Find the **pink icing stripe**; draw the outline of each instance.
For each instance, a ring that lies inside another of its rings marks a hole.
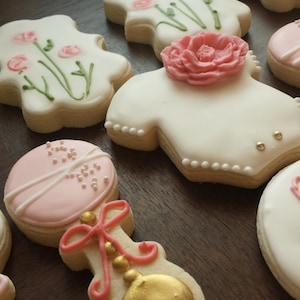
[[[121,254],[130,261],[139,264],[144,264],[149,263],[156,258],[158,251],[158,247],[156,243],[152,242],[144,242],[139,244],[139,248],[141,252],[145,253],[145,255],[139,256],[132,255],[126,252],[118,241],[107,233],[108,230],[118,224],[130,211],[129,204],[123,200],[117,200],[105,204],[101,209],[98,222],[94,227],[84,224],[77,225],[68,229],[62,237],[59,246],[61,251],[66,252],[70,252],[82,247],[95,235],[98,237],[98,243],[103,266],[104,288],[100,291],[101,282],[98,278],[92,282],[89,288],[89,291],[93,298],[98,299],[104,299],[110,292],[111,285],[110,280],[110,276],[108,264],[108,258],[105,249],[105,241],[110,241],[119,252]],[[105,223],[105,219],[108,211],[117,209],[122,211],[110,220]],[[85,234],[81,239],[68,243],[73,236],[81,233]]]

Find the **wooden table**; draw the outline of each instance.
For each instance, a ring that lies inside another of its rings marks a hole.
[[[160,149],[147,153],[126,149],[112,143],[108,137],[102,123],[87,129],[64,129],[51,134],[38,134],[26,129],[20,109],[7,106],[0,105],[0,184],[2,192],[10,169],[21,156],[33,148],[49,140],[64,138],[73,138],[86,140],[96,144],[111,154],[119,176],[120,188],[120,198],[128,200],[135,216],[136,230],[132,238],[137,241],[152,240],[159,242],[164,246],[169,260],[181,266],[199,282],[207,299],[291,299],[273,277],[262,258],[258,245],[256,234],[256,210],[264,186],[253,190],[243,189],[219,184],[191,183],[182,176],[168,158]],[[38,299],[87,299],[87,287],[92,277],[90,271],[73,272],[63,264],[57,250],[32,243],[23,235],[9,219],[13,236],[13,246],[10,258],[4,272],[10,276],[17,288],[17,299],[23,300]],[[77,22],[79,31],[102,34],[106,40],[108,50],[126,56],[132,63],[135,74],[155,69],[161,66],[155,57],[151,47],[125,42],[122,27],[108,22],[105,17],[101,0],[80,1],[76,0],[30,0],[24,1],[10,0],[1,5],[0,18],[0,25],[18,19],[34,19],[54,14],[67,14]],[[260,80],[293,96],[299,95],[300,91],[282,83],[272,76],[266,63],[266,52],[267,42],[273,32],[285,24],[299,18],[299,9],[283,14],[272,13],[264,9],[258,0],[243,1],[251,7],[253,15],[252,25],[249,34],[245,37],[254,51],[263,68]],[[7,217],[3,202],[0,207]]]

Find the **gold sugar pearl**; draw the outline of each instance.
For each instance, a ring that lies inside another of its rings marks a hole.
[[[281,132],[279,131],[275,131],[273,134],[274,138],[277,140],[282,140],[283,136]]]
[[[128,283],[130,283],[137,279],[137,278],[142,275],[136,270],[132,269],[131,269],[127,271],[126,271],[123,276],[124,281]]]
[[[97,218],[95,214],[92,212],[89,211],[87,212],[82,213],[81,218],[80,216],[80,220],[81,224],[86,224],[90,226],[94,226],[97,222]]]
[[[118,272],[125,272],[129,267],[129,263],[127,259],[124,257],[125,256],[119,255],[112,261],[112,265],[114,269]]]
[[[266,150],[265,149],[265,144],[262,142],[257,142],[256,146],[257,150],[262,151]]]
[[[109,257],[114,257],[116,255],[117,251],[113,244],[110,242],[105,242],[105,249],[108,256]]]

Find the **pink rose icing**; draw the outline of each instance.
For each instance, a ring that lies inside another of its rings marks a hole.
[[[14,57],[10,59],[7,63],[7,66],[9,70],[18,72],[24,70],[28,69],[29,65],[29,61],[27,57],[23,54],[15,56]]]
[[[224,34],[208,32],[202,32],[193,36],[187,36],[174,42],[169,46],[164,49],[161,53],[162,60],[165,68],[170,78],[186,82],[192,85],[210,85],[222,78],[236,74],[241,70],[244,64],[246,55],[248,51],[248,45],[245,41],[238,37]]]
[[[106,201],[115,183],[115,170],[109,155],[103,151],[97,146],[87,142],[78,140],[60,140],[47,143],[37,147],[30,151],[18,160],[11,170],[6,183],[4,194],[4,198],[5,204],[9,213],[16,216],[28,224],[38,225],[51,228],[68,224],[73,221],[78,219],[82,212],[91,210]]]
[[[153,6],[153,0],[135,0],[132,5],[133,5],[133,8],[137,10],[140,10],[149,8]]]
[[[68,45],[59,50],[59,56],[62,58],[70,58],[79,55],[81,52],[81,50],[79,46],[75,45]]]
[[[14,36],[13,40],[17,42],[24,43],[31,43],[37,40],[37,36],[35,32],[33,31],[26,31],[28,32],[24,32],[18,33],[18,34]]]

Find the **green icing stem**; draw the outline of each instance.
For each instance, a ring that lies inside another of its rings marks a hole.
[[[44,90],[39,89],[28,77],[28,76],[25,75],[24,78],[29,84],[29,87],[28,85],[24,85],[23,88],[25,90],[35,90],[44,95],[51,101],[55,100],[54,99],[54,98],[49,92],[49,87],[46,80],[45,79],[43,75],[42,78],[42,79],[44,83]]]
[[[219,16],[218,11],[212,8],[210,4],[211,4],[212,0],[203,0],[212,14],[213,18],[214,18],[215,28],[219,30],[222,28],[221,23]]]
[[[197,24],[203,29],[206,29],[207,27],[196,12],[183,0],[179,0],[179,2],[186,8],[184,9],[180,8],[175,2],[170,2],[170,6],[175,8],[178,12],[182,14]],[[183,31],[187,31],[188,29],[186,25],[179,21],[175,18],[175,13],[173,9],[169,7],[166,11],[162,9],[159,5],[160,4],[156,4],[154,7],[160,12],[167,17],[170,21],[163,21],[159,22],[156,26],[160,25],[161,24],[165,24],[178,29],[179,30]],[[221,22],[219,16],[218,11],[212,8],[211,6],[212,0],[202,0],[206,5],[208,9],[211,13],[213,17],[216,30],[217,29],[221,29]]]
[[[94,66],[93,62],[90,64],[88,74],[85,70],[83,66],[80,61],[76,61],[76,64],[80,70],[72,72],[71,71],[71,75],[75,75],[83,77],[86,83],[86,89],[84,94],[84,91],[80,97],[75,97],[72,91],[72,89],[68,79],[66,75],[63,71],[57,64],[50,56],[47,52],[49,52],[54,46],[52,40],[48,39],[47,44],[43,49],[37,41],[33,42],[33,43],[37,48],[44,56],[47,60],[46,61],[42,60],[37,61],[42,65],[55,77],[58,82],[72,99],[77,100],[82,100],[84,97],[89,95],[92,82],[92,77]],[[49,91],[49,86],[47,81],[44,76],[41,77],[44,84],[44,90],[38,87],[30,80],[28,76],[24,75],[24,79],[27,81],[28,85],[23,85],[23,90],[35,90],[42,94],[46,97],[51,101],[55,99],[53,95]]]
[[[187,27],[182,23],[175,19],[170,13],[166,12],[162,9],[160,8],[158,4],[154,6],[163,14],[169,18],[170,20],[174,22],[174,23],[169,22],[165,21],[162,21],[157,24],[157,26],[161,24],[165,24],[176,28],[182,31],[187,31]]]
[[[185,12],[177,6],[175,2],[171,2],[171,6],[175,7],[176,9],[193,21],[197,24],[204,29],[208,28],[207,27],[197,14],[196,14],[188,4],[182,0],[179,0],[188,10],[191,14],[191,15]]]

